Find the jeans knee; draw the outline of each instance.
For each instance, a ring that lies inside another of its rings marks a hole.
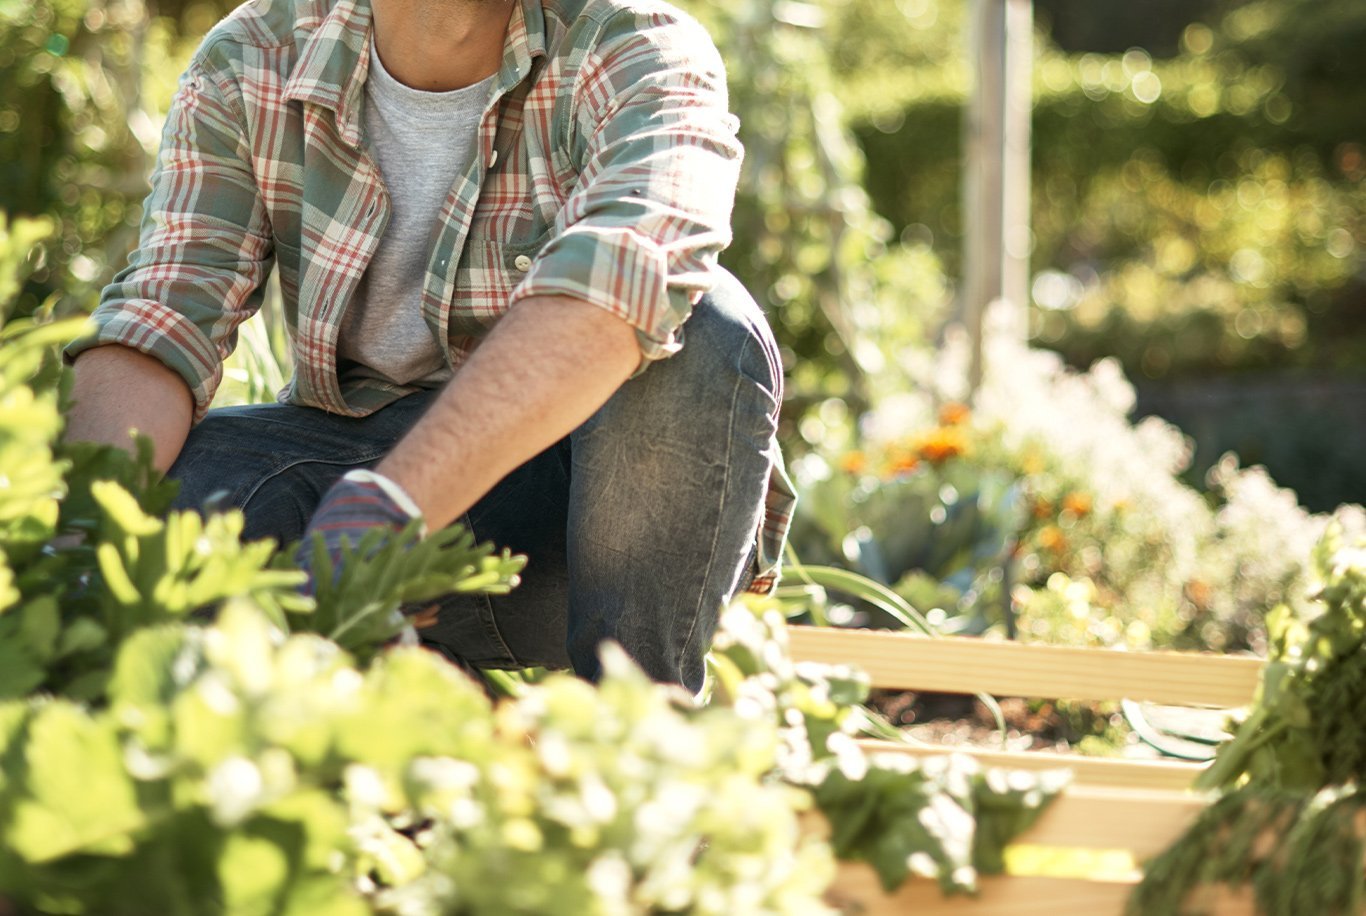
[[[718,400],[707,395],[715,393],[730,407],[735,399],[737,380],[751,383],[766,402],[775,422],[783,394],[783,376],[780,355],[773,333],[761,308],[737,280],[724,272],[716,286],[700,299],[683,327],[683,346],[680,352],[648,370],[646,375],[674,376],[672,383],[688,390],[687,399],[695,408]]]

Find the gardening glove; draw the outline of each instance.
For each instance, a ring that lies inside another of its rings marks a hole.
[[[308,526],[296,557],[296,564],[310,576],[304,587],[306,593],[312,595],[315,590],[314,572],[311,568],[315,535],[321,535],[331,562],[334,580],[341,575],[342,549],[344,543],[358,544],[367,533],[379,527],[397,533],[421,515],[415,503],[397,483],[377,473],[367,470],[353,470],[336,482],[323,497]]]

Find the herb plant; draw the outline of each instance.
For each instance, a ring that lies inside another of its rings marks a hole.
[[[1314,552],[1315,566],[1321,581],[1318,614],[1306,620],[1281,607],[1268,618],[1273,646],[1255,702],[1196,785],[1226,790],[1174,846],[1151,862],[1128,910],[1132,915],[1199,913],[1201,888],[1215,884],[1252,884],[1260,912],[1272,916],[1359,913],[1366,900],[1366,792],[1361,788],[1366,771],[1366,739],[1361,718],[1366,711],[1366,538],[1351,542],[1340,527],[1332,527]]]

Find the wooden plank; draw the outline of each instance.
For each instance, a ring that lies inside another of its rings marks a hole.
[[[1206,800],[1193,794],[1154,790],[1120,789],[1071,785],[1051,802],[1035,824],[1016,839],[1020,845],[1066,849],[1127,852],[1136,861],[1142,861],[1168,848],[1187,828],[1204,807]],[[807,819],[805,829],[814,836],[829,836],[829,825],[819,813],[813,812]]]
[[[1121,916],[1133,884],[1027,876],[987,876],[980,879],[980,894],[975,897],[944,897],[936,884],[926,880],[910,880],[891,895],[883,892],[873,869],[860,863],[842,863],[826,900],[847,916],[955,916],[1058,916],[1062,914],[1082,914],[1086,916]],[[1217,916],[1253,916],[1255,911],[1249,891],[1235,893],[1217,888],[1201,898],[1205,912]]]
[[[1132,884],[1094,882],[1085,880],[1006,876],[987,876],[980,879],[980,894],[976,897],[957,896],[945,897],[936,884],[927,880],[910,880],[892,894],[884,893],[872,867],[858,863],[841,863],[836,881],[827,895],[827,901],[842,913],[864,916],[901,916],[911,913],[921,916],[948,914],[955,916],[1056,916],[1061,913],[1085,914],[1089,916],[1119,916],[1132,889]]]
[[[957,693],[985,692],[992,695],[1103,700],[1126,698],[1170,704],[1234,707],[1250,703],[1264,663],[1260,659],[1199,653],[1145,652],[1024,644],[955,637],[935,638],[896,632],[793,626],[787,631],[794,659],[860,666],[878,687]]]
[[[892,894],[884,892],[871,866],[843,861],[826,900],[849,916],[898,916],[909,912],[922,916],[1055,916],[1059,913],[1083,913],[1089,916],[1120,916],[1139,874],[1125,870],[1102,878],[1066,877],[1043,874],[1016,874],[982,877],[978,897],[943,897],[936,882],[913,878]],[[1137,862],[1168,848],[1204,807],[1204,799],[1188,793],[1146,790],[1122,790],[1072,785],[1052,803],[1032,828],[1021,835],[1014,845],[1048,849],[1127,852]],[[1207,888],[1200,892],[1203,911],[1217,916],[1253,916],[1254,910],[1249,893]],[[829,828],[817,814],[807,828],[818,832]]]
[[[1048,806],[1035,825],[1018,838],[1020,844],[1066,848],[1128,851],[1138,860],[1144,860],[1165,850],[1180,837],[1205,806],[1205,799],[1190,793],[1140,789],[1120,789],[1075,785],[1069,787]]]
[[[932,745],[911,745],[865,738],[858,742],[868,753],[888,753],[903,754],[923,759],[959,753],[965,753],[987,766],[1036,771],[1042,770],[1067,769],[1073,772],[1074,785],[1104,787],[1183,791],[1189,789],[1197,776],[1206,768],[1205,764],[1160,760],[1138,760],[1086,757],[1043,752],[1015,752],[972,747]]]

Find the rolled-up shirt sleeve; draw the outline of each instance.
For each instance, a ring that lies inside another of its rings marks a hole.
[[[88,332],[65,348],[68,360],[93,347],[116,343],[153,356],[182,377],[194,396],[196,421],[204,415],[222,377],[222,364],[235,346],[238,327],[258,309],[272,257],[271,228],[251,169],[250,150],[241,119],[222,88],[197,61],[183,76],[169,113],[148,197],[144,205],[139,243],[126,266],[104,290]]]
[[[699,298],[713,285],[718,253],[731,241],[730,220],[742,156],[735,117],[729,113],[724,66],[714,44],[699,24],[679,14],[652,7],[649,11],[625,10],[609,19],[574,81],[572,131],[567,146],[580,178],[558,216],[552,236],[512,294],[512,303],[534,296],[563,295],[603,307],[635,328],[644,366],[682,348],[681,327]]]

